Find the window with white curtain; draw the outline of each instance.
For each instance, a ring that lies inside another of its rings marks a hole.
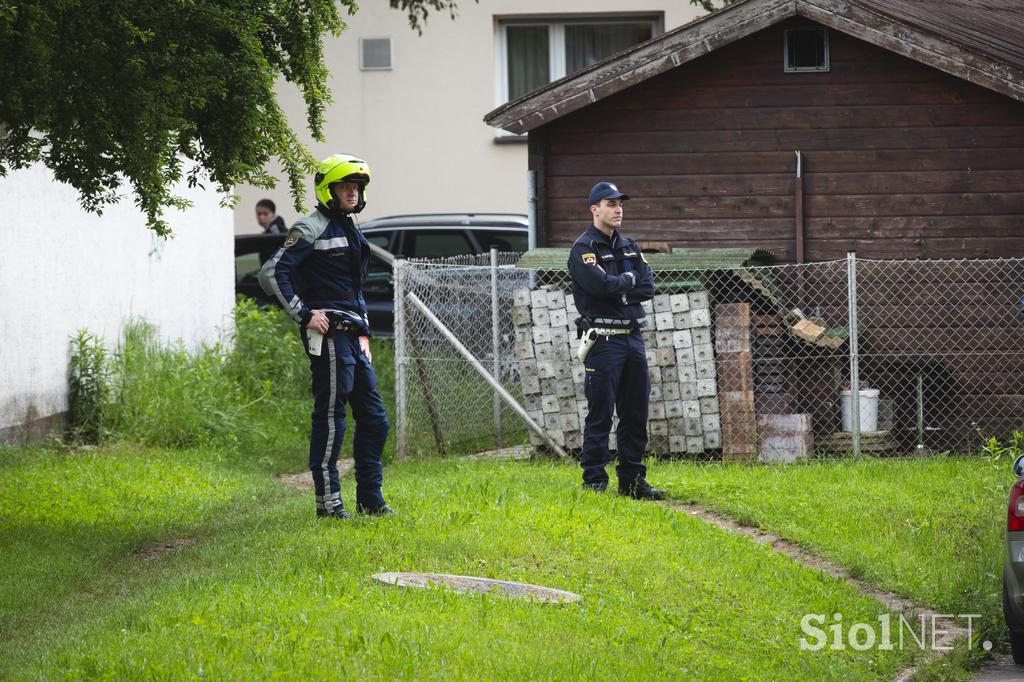
[[[630,17],[591,17],[587,18],[527,19],[508,18],[499,21],[497,40],[498,85],[497,92],[499,104],[515,99],[541,86],[582,69],[625,49],[651,38],[661,30],[663,19],[658,14]]]

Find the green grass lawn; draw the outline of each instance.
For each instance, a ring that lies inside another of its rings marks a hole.
[[[71,452],[37,448],[0,450],[0,575],[0,639],[29,622],[49,616],[55,608],[72,608],[83,592],[99,588],[109,576],[116,575],[133,555],[161,541],[183,537],[202,537],[230,517],[246,513],[254,502],[282,499],[280,487],[267,475],[233,466],[208,451],[169,450],[118,445],[95,450]]]
[[[803,568],[767,549],[664,507],[580,491],[575,468],[554,464],[436,461],[401,462],[387,468],[386,490],[400,517],[339,522],[314,520],[311,497],[248,471],[202,465],[198,453],[175,460],[169,453],[123,446],[67,456],[44,450],[3,452],[0,529],[15,551],[4,553],[3,632],[0,642],[0,676],[6,679],[73,678],[289,677],[494,679],[498,678],[833,679],[891,679],[909,660],[910,652],[799,651],[800,617],[806,612],[843,613],[848,620],[875,621],[882,608],[841,582]],[[386,570],[438,571],[533,582],[582,593],[580,605],[551,606],[437,590],[412,591],[376,584],[369,575]],[[194,536],[196,544],[148,563],[133,553],[148,542],[175,534]],[[56,479],[72,509],[43,511],[36,503]],[[346,479],[343,494],[350,501],[353,482]],[[29,536],[41,529],[45,542],[34,543]]]
[[[660,485],[666,485],[679,500],[701,504],[747,524],[755,525],[791,540],[850,569],[853,575],[947,613],[982,613],[990,635],[1002,638],[1001,569],[1008,491],[1014,480],[1008,459],[996,460],[986,457],[939,457],[904,460],[829,461],[792,466],[697,465],[680,462],[656,463],[653,478]]]

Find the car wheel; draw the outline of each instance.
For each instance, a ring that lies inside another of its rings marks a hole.
[[[1004,617],[1007,625],[1010,642],[1013,661],[1017,664],[1024,664],[1024,632],[1020,632],[1019,625],[1011,611],[1005,577],[1003,583],[1003,603]]]
[[[1019,664],[1024,664],[1024,633],[1016,632],[1010,629],[1009,634],[1012,656],[1014,663]]]

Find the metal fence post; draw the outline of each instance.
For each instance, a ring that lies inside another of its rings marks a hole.
[[[854,456],[859,457],[861,452],[860,447],[860,404],[858,330],[856,262],[856,253],[851,251],[847,253],[848,289],[849,358],[850,370],[851,412],[851,429],[852,451]]]
[[[496,246],[492,246],[490,250],[490,270],[491,292],[492,324],[492,360],[493,376],[500,381],[501,373],[500,346],[500,326],[498,284],[498,250]],[[502,401],[499,393],[495,390],[493,399],[494,403],[494,416],[498,447],[504,447],[504,441],[502,411]]]
[[[406,269],[404,259],[396,258],[393,263],[394,281],[394,343],[396,383],[396,457],[403,458],[408,455],[407,432],[407,378],[406,374],[407,358],[406,341],[408,337],[405,309]]]
[[[528,220],[528,250],[534,250],[537,246],[537,181],[536,183],[537,172],[533,170],[527,170],[527,177]]]

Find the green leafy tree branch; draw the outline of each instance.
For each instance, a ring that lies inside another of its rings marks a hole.
[[[715,11],[743,1],[744,0],[689,0],[690,4],[701,8],[709,12]]]
[[[323,140],[324,109],[331,100],[324,56],[324,38],[339,35],[346,27],[344,17],[359,11],[354,0],[0,0],[0,141],[0,175],[41,161],[58,179],[76,188],[82,208],[98,213],[130,192],[151,229],[163,237],[170,233],[163,211],[189,205],[172,190],[183,179],[190,188],[210,182],[227,199],[236,183],[271,188],[275,181],[264,169],[272,157],[282,162],[297,209],[302,204],[302,187],[315,161],[289,125],[273,88],[281,76],[301,89],[306,105],[306,124],[314,139]],[[392,8],[406,12],[411,28],[421,32],[430,10],[456,16],[455,0],[389,0]]]

